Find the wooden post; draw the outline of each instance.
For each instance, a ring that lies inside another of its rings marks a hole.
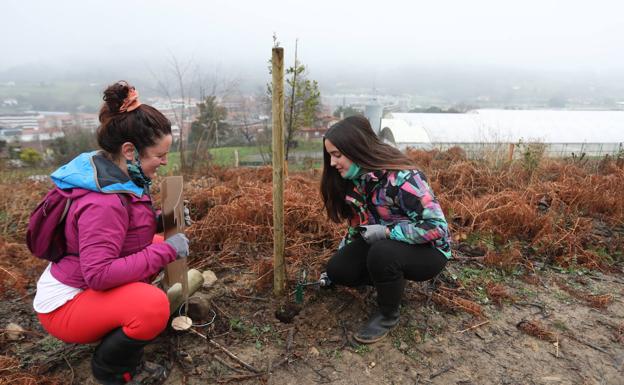
[[[239,153],[237,149],[235,149],[234,152],[234,167],[237,168],[239,167]]]
[[[273,226],[274,248],[274,258],[273,262],[274,270],[274,294],[278,296],[283,294],[285,286],[284,235],[284,120],[284,55],[283,48],[279,47],[272,48],[272,150],[273,182]]]
[[[510,163],[513,161],[514,151],[515,146],[514,143],[509,143],[508,154],[508,162]]]
[[[164,179],[161,184],[162,216],[165,240],[176,233],[183,233],[185,225],[184,218],[183,193],[183,180],[182,176],[171,176]],[[175,284],[180,282],[184,303],[188,298],[189,294],[188,279],[188,271],[187,258],[182,258],[174,261],[165,266],[165,274],[163,282],[166,291]]]

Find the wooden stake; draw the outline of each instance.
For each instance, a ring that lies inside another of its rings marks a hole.
[[[272,155],[273,177],[273,226],[274,248],[274,294],[278,296],[282,295],[285,289],[284,233],[284,204],[283,200],[284,194],[284,60],[283,62],[284,55],[283,48],[279,47],[272,48]]]
[[[177,233],[183,233],[185,226],[184,217],[183,180],[182,176],[173,176],[165,178],[161,184],[162,216],[165,240]],[[187,258],[182,258],[174,261],[165,266],[165,273],[163,284],[166,291],[176,283],[182,284],[182,293],[185,303],[188,298],[189,293],[188,282],[188,269]]]
[[[515,145],[514,143],[509,143],[508,154],[508,162],[510,163],[513,161]]]

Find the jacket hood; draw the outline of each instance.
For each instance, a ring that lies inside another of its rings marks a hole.
[[[127,175],[123,173],[119,167],[102,155],[100,150],[81,154],[68,163],[59,168],[51,174],[51,178],[54,184],[61,189],[71,189],[78,188],[96,192],[109,193],[129,193],[138,197],[142,196],[144,192],[143,188],[138,187]]]

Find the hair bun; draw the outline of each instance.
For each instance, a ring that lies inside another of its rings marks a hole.
[[[121,80],[116,83],[107,87],[107,88],[104,92],[103,99],[107,106],[109,111],[115,113],[119,112],[120,108],[128,94],[131,87],[125,80]]]

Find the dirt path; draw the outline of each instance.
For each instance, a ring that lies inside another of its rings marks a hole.
[[[215,383],[270,384],[564,384],[622,384],[624,369],[624,313],[622,276],[607,276],[597,273],[579,275],[575,270],[568,274],[547,270],[532,285],[514,276],[491,276],[487,277],[503,284],[513,299],[497,306],[486,296],[480,297],[486,316],[479,319],[464,313],[455,313],[429,301],[421,284],[410,283],[405,297],[400,325],[382,342],[368,346],[355,344],[348,334],[359,325],[373,307],[372,295],[339,289],[306,292],[304,307],[290,324],[281,323],[273,314],[280,304],[247,291],[252,274],[223,274],[215,287],[201,294],[218,314],[216,320],[211,326],[195,328],[201,333],[209,336],[240,358],[262,372],[257,374],[245,369],[196,334],[167,331],[146,351],[146,359],[171,364],[171,374],[165,383],[170,385]],[[20,359],[24,370],[62,378],[60,383],[93,384],[88,365],[93,346],[66,345],[44,334],[34,316],[28,298],[4,300],[0,305],[0,324],[17,323],[29,332],[17,341],[9,341],[5,331],[0,336],[2,354]],[[562,282],[578,292],[612,294],[613,302],[605,309],[596,309],[562,288]],[[522,321],[539,322],[547,333],[542,339],[529,335],[517,326]],[[451,275],[475,278],[476,268],[458,264],[451,268]],[[483,269],[483,274],[491,274],[491,270]],[[0,379],[8,372],[0,372]]]

